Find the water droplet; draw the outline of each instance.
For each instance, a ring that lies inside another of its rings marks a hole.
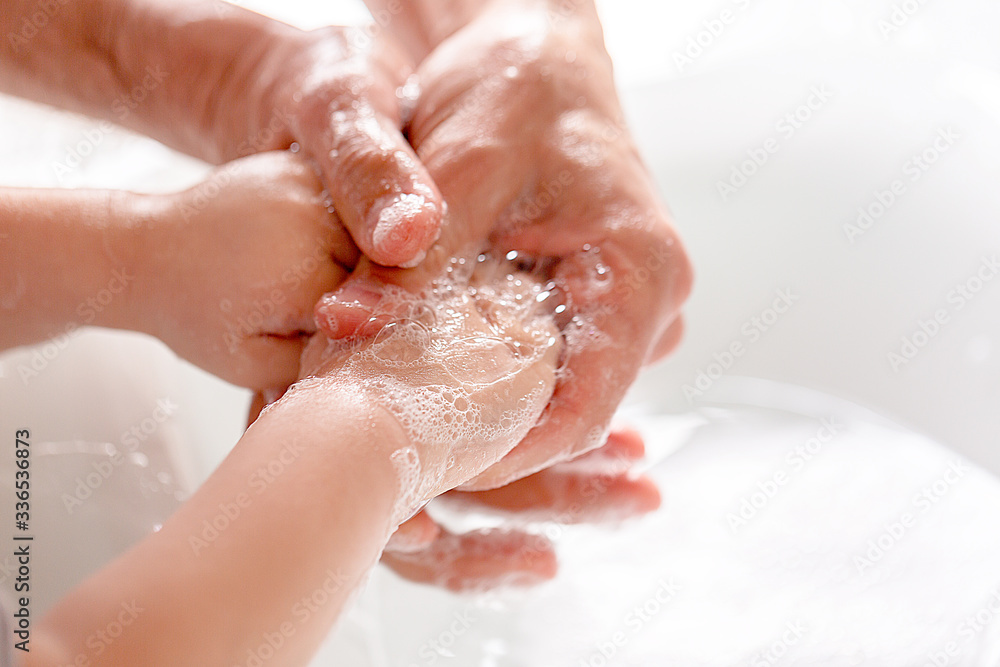
[[[430,341],[430,334],[426,328],[418,322],[410,320],[403,320],[388,324],[380,330],[372,344],[372,349],[375,356],[384,361],[400,363],[407,363],[419,359],[424,353]]]
[[[510,79],[514,78],[518,75],[519,71],[517,67],[513,66],[508,66],[504,71],[504,76]]]
[[[289,148],[290,152],[294,153],[298,153],[300,150],[300,145],[296,142],[292,142]]]
[[[508,261],[513,261],[517,259],[518,257],[518,252],[515,250],[511,250],[505,256]]]
[[[576,61],[577,56],[576,52],[572,50],[568,50],[565,55],[565,59],[567,63],[572,63]]]

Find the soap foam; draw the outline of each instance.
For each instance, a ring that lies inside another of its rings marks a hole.
[[[392,455],[401,490],[395,521],[405,520],[435,493],[467,480],[511,450],[537,422],[551,396],[558,337],[546,300],[552,289],[496,260],[482,261],[455,259],[444,276],[420,293],[387,286],[370,322],[385,322],[373,336],[328,341],[325,355],[340,360],[334,375],[362,389],[394,417],[414,445]]]
[[[605,299],[583,299],[574,308],[561,281],[545,279],[554,265],[512,252],[501,259],[488,254],[452,260],[441,278],[416,294],[391,285],[383,288],[382,298],[359,337],[327,341],[325,358],[337,358],[336,380],[359,388],[391,413],[414,445],[394,453],[393,460],[401,490],[393,526],[413,515],[433,494],[469,480],[513,448],[545,415],[555,382],[572,380],[565,361],[585,349],[598,348],[612,343],[599,324],[614,313]],[[585,247],[584,279],[592,273],[594,290],[607,291],[614,279],[596,251]],[[604,428],[598,427],[587,439],[604,437]],[[553,321],[562,320],[562,341]],[[573,288],[581,289],[578,273]],[[552,368],[556,353],[561,364]],[[590,289],[589,278],[581,287]]]

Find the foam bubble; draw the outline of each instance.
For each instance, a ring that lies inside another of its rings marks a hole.
[[[372,338],[329,341],[325,353],[335,369],[329,373],[338,381],[357,385],[395,418],[413,445],[393,455],[401,490],[395,521],[405,520],[434,494],[468,480],[511,450],[537,421],[551,395],[559,341],[545,293],[552,288],[495,261],[469,261],[455,259],[448,273],[418,294],[387,286],[371,321],[386,322]]]

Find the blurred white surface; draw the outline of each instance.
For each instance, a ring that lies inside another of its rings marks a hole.
[[[968,667],[991,667],[1000,659],[1000,513],[1000,488],[991,476],[941,447],[844,402],[778,385],[727,379],[722,383],[720,404],[683,416],[634,418],[653,449],[681,451],[654,464],[649,472],[665,491],[665,511],[617,529],[547,525],[538,529],[558,543],[562,571],[556,580],[534,591],[461,598],[400,582],[383,571],[359,611],[331,642],[327,660],[315,663],[330,666],[347,637],[357,637],[367,615],[386,657],[366,663],[375,666],[478,665],[496,667],[535,667],[797,665],[922,667],[935,664]]]
[[[567,530],[563,542],[564,576],[537,595],[464,600],[400,583],[382,572],[317,664],[398,665],[597,665],[600,643],[630,629],[624,614],[656,593],[659,577],[675,577],[682,590],[608,664],[746,665],[784,636],[785,623],[805,622],[810,629],[779,659],[757,664],[923,665],[954,640],[960,651],[948,664],[983,666],[999,663],[996,618],[967,642],[958,624],[984,607],[997,586],[998,482],[975,468],[873,568],[860,573],[851,561],[913,502],[913,494],[945,472],[954,455],[925,439],[854,412],[850,428],[743,532],[731,533],[724,516],[778,468],[788,449],[815,426],[794,410],[777,415],[750,409],[697,411],[724,401],[741,375],[824,389],[902,423],[999,472],[1000,281],[989,282],[960,310],[947,297],[1000,248],[1000,53],[998,4],[984,1],[927,2],[886,36],[878,25],[907,1],[762,0],[711,4],[626,0],[600,3],[630,120],[694,259],[699,281],[686,313],[687,340],[673,359],[643,375],[629,401],[654,413],[695,411],[707,420],[683,451],[655,469],[668,501],[663,513],[614,534]],[[178,408],[144,443],[150,461],[187,493],[214,468],[240,435],[248,395],[178,361],[157,342],[125,334],[84,331],[58,347],[21,350],[0,357],[3,433],[29,424],[47,442],[117,443],[167,398]],[[53,166],[97,124],[70,115],[2,99],[0,122],[0,182],[10,185],[121,187],[165,191],[192,184],[206,167],[116,127],[77,170],[59,180]],[[254,1],[251,5],[306,27],[363,16],[359,3]],[[844,229],[896,179],[905,180],[905,193],[852,244]],[[949,318],[911,361],[894,371],[887,357],[942,307]],[[111,553],[93,544],[74,566],[51,564],[51,598]],[[467,607],[483,618],[447,652],[421,653]],[[717,187],[771,138],[779,147],[724,201]],[[958,137],[915,182],[905,165],[950,127]],[[735,341],[746,350],[690,402],[682,391],[721,358]],[[735,17],[689,64],[676,59],[725,9]],[[831,93],[790,136],[778,127],[785,115],[796,112],[818,85]],[[136,534],[105,519],[106,539],[120,546]],[[791,307],[772,321],[768,312],[781,289],[793,295]],[[39,353],[45,372],[25,377]]]

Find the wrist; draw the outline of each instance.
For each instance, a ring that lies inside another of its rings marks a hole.
[[[368,460],[364,465],[384,468],[393,485],[392,529],[408,518],[427,501],[459,483],[447,480],[448,448],[435,441],[425,441],[398,417],[398,406],[389,405],[386,391],[377,387],[377,371],[369,376],[364,370],[355,368],[348,374],[329,369],[325,375],[304,378],[292,387],[273,407],[283,411],[294,410],[296,415],[288,421],[309,426],[321,432],[326,431],[350,438],[352,424],[360,426],[353,439],[365,443],[364,453]]]
[[[373,499],[388,500],[390,508],[398,506],[404,494],[403,484],[419,484],[419,480],[401,480],[396,453],[411,446],[406,432],[391,413],[372,400],[360,383],[333,376],[304,378],[289,388],[279,400],[266,408],[254,423],[252,428],[273,429],[285,439],[320,448],[326,453],[317,457],[317,465],[322,467],[326,461],[331,468],[343,469],[345,465],[358,472],[356,477],[369,479]]]
[[[96,324],[113,328],[123,329],[158,335],[156,320],[165,316],[167,308],[157,288],[159,284],[172,282],[169,273],[176,260],[176,235],[167,231],[171,226],[169,219],[169,197],[114,191],[109,193],[109,246],[114,249],[108,254],[116,259],[113,265],[106,268],[123,286],[118,308],[106,313]]]

